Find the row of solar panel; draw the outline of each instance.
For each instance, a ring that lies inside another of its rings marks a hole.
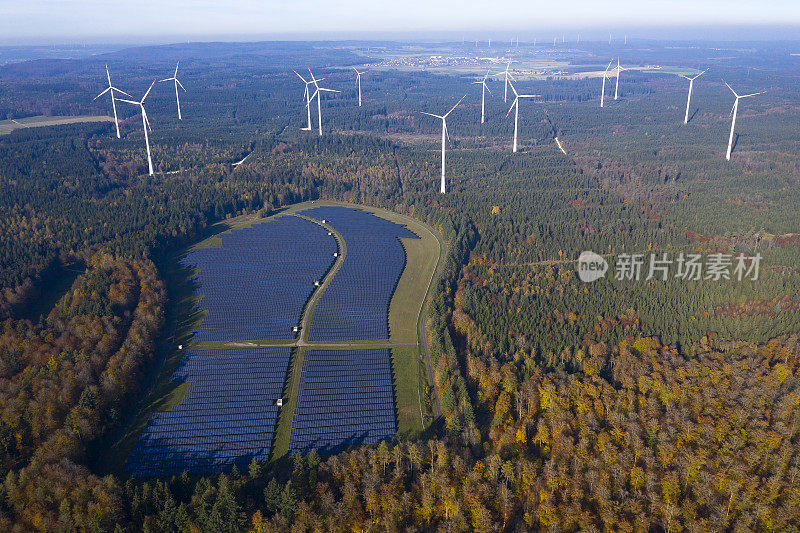
[[[234,420],[230,421],[216,420],[211,423],[185,423],[179,420],[174,424],[149,424],[148,433],[142,436],[142,442],[167,436],[171,433],[187,430],[194,431],[198,438],[215,435],[220,436],[225,435],[234,437],[241,435],[262,434],[266,432],[271,432],[274,428],[274,420],[250,420]]]
[[[171,447],[173,451],[193,451],[228,452],[234,449],[257,449],[270,446],[274,432],[266,432],[258,434],[243,435],[239,438],[225,440],[219,436],[212,436],[205,438],[197,438],[191,439],[187,434],[170,436],[151,440],[144,446],[138,446],[133,450],[136,455],[145,455],[152,451],[156,451]]]
[[[300,389],[294,412],[289,447],[290,453],[308,453],[313,447],[325,452],[334,451],[351,444],[392,439],[396,429],[392,387],[390,353],[388,349],[371,349],[349,350],[309,350],[305,352],[301,373]]]
[[[293,339],[296,335],[293,330],[300,322],[303,308],[314,289],[314,282],[321,280],[334,261],[333,254],[339,249],[336,241],[321,225],[293,216],[283,216],[274,220],[221,235],[221,248],[195,250],[185,257],[184,263],[201,269],[196,278],[200,285],[198,293],[204,294],[196,309],[208,312],[195,335],[195,341],[278,339]]]
[[[216,428],[223,428],[240,427],[246,423],[248,425],[252,427],[262,426],[271,426],[272,422],[259,413],[246,413],[244,414],[235,414],[228,416],[189,416],[153,419],[151,421],[151,427],[153,431],[162,430],[165,428],[196,428],[201,429],[205,427]]]
[[[387,399],[391,400],[390,398],[380,397],[378,398],[359,398],[358,402],[354,404],[330,402],[319,402],[317,398],[314,398],[315,402],[303,404],[303,414],[297,416],[302,416],[308,414],[320,414],[324,413],[330,415],[356,412],[367,416],[378,410],[392,411],[387,406]]]
[[[389,303],[395,287],[405,265],[405,252],[397,237],[417,238],[404,227],[358,209],[339,207],[319,207],[301,212],[318,220],[324,219],[342,235],[347,246],[346,259],[320,300],[311,321],[309,339],[313,341],[364,340],[388,338],[388,315]]]
[[[298,404],[310,400],[316,402],[336,402],[349,403],[357,398],[353,396],[354,392],[358,394],[357,399],[362,400],[367,400],[373,398],[392,398],[394,394],[390,385],[383,385],[381,386],[369,386],[358,389],[349,388],[347,389],[322,389],[310,390],[306,388],[302,391],[301,398],[298,398]]]
[[[292,455],[299,453],[307,454],[312,448],[321,453],[335,453],[349,446],[368,444],[375,444],[384,441],[391,440],[394,436],[394,431],[376,431],[363,434],[350,434],[346,433],[321,436],[313,435],[308,435],[298,436],[289,448],[289,454]]]
[[[394,429],[395,425],[394,413],[389,412],[383,416],[367,416],[347,418],[334,418],[327,415],[318,415],[311,417],[304,417],[293,422],[292,429],[298,434],[302,434],[308,430],[320,434],[330,434],[331,432],[354,431],[359,431],[371,429]]]
[[[188,351],[173,376],[174,381],[190,381],[190,386],[182,402],[171,410],[153,415],[139,439],[126,467],[134,476],[168,475],[185,471],[192,473],[214,472],[228,469],[237,461],[256,456],[266,460],[269,455],[279,408],[273,404],[281,394],[291,355],[290,348],[250,348],[243,350]],[[176,459],[164,461],[167,456]]]

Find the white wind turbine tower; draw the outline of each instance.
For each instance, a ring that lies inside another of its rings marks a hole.
[[[366,72],[360,72],[354,67],[352,67],[355,72],[356,72],[357,76],[356,83],[357,81],[358,93],[358,106],[361,107],[362,105],[361,82],[361,75],[365,73]]]
[[[473,84],[481,84],[482,86],[481,114],[481,124],[485,124],[485,94],[488,89],[491,96],[492,94],[487,85],[486,82],[490,73],[487,70],[487,73],[482,80],[473,82]]]
[[[507,103],[508,85],[510,81],[516,81],[509,71],[512,60],[509,60],[506,67],[505,71],[498,73],[500,74],[504,74],[505,78],[504,79],[504,103]]]
[[[517,142],[518,138],[518,128],[519,106],[519,98],[538,98],[543,96],[541,95],[530,95],[524,94],[522,95],[518,94],[512,83],[511,85],[512,91],[514,92],[515,98],[506,116],[506,118],[509,116],[512,110],[515,110],[514,127],[513,152],[516,153],[518,144]]]
[[[107,92],[110,92],[114,117],[117,139],[121,138],[120,133],[115,102],[114,91],[116,91],[127,96],[131,97],[131,95],[113,86],[110,79],[110,73],[106,64],[106,68],[108,83],[108,88],[107,88],[93,99],[92,101],[96,100],[100,97]]]
[[[464,95],[448,112],[443,115],[436,115],[431,113],[423,112],[421,113],[426,115],[441,119],[442,121],[442,159],[441,174],[440,193],[444,194],[446,191],[445,170],[446,152],[446,141],[449,136],[447,129],[446,120],[447,116],[453,112],[464,99],[467,95]]]
[[[621,67],[620,64],[619,57],[616,69],[616,83],[614,100],[618,100],[619,79],[621,70],[622,71],[629,70],[629,69]]]
[[[172,77],[160,80],[162,82],[174,81],[177,107],[178,115],[179,120],[182,120],[179,97],[178,88],[179,87],[186,92],[186,90],[177,78],[177,74],[178,70],[179,62],[178,62],[174,73]]]
[[[707,69],[693,77],[690,77],[682,75],[680,76],[690,81],[688,95],[684,124],[688,124],[689,113],[690,109],[693,86],[694,81],[705,73],[709,69]]]
[[[765,93],[766,91],[739,96],[730,85],[725,81],[726,86],[732,91],[736,98],[736,99],[731,111],[732,121],[728,147],[727,149],[726,160],[730,160],[734,135],[736,121],[738,110],[739,100],[745,98],[756,96]]]
[[[156,80],[154,80],[140,101],[136,101],[123,99],[118,99],[119,101],[129,103],[140,107],[143,123],[144,135],[146,143],[147,155],[149,170],[149,175],[153,176],[154,172],[150,149],[148,133],[148,129],[151,129],[144,105],[144,102],[152,88],[156,82]]]
[[[309,86],[315,83],[312,81],[308,81],[304,78],[298,73],[294,69],[293,72],[305,83],[305,88],[303,97],[306,101],[307,114],[308,126],[300,129],[307,132],[312,130],[311,118],[310,95]],[[326,78],[321,78],[315,81],[321,81]]]
[[[318,82],[322,80],[316,80],[309,67],[309,72],[311,76],[312,81],[315,87],[315,91],[313,95],[309,98],[309,107],[311,102],[316,96],[318,107],[319,131],[319,135],[322,136],[322,128],[321,105],[321,93],[323,92],[338,93],[342,91],[335,90],[319,87]]]
[[[602,88],[601,97],[601,103],[600,107],[603,108],[604,106],[604,101],[605,89],[606,81],[608,77],[608,72],[613,62],[613,59],[612,59],[605,70],[603,76]]]

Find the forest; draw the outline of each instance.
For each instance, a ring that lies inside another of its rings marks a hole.
[[[0,66],[0,117],[110,112],[108,102],[89,102],[103,87],[105,61],[123,89],[141,87],[180,57],[185,68],[184,120],[179,124],[168,92],[154,93],[149,108],[156,175],[147,177],[140,118],[124,114],[120,141],[107,123],[19,129],[0,137],[0,525],[3,531],[600,531],[797,531],[800,527],[800,268],[798,161],[796,57],[769,49],[768,75],[734,69],[753,58],[747,51],[716,67],[715,79],[696,89],[697,112],[687,126],[681,124],[685,95],[682,78],[627,72],[621,100],[599,110],[596,79],[525,82],[546,98],[520,109],[521,151],[512,155],[506,103],[491,99],[486,127],[480,128],[480,95],[463,77],[378,69],[364,76],[365,108],[354,107],[355,87],[347,68],[370,62],[364,51],[320,45],[251,43],[137,48],[69,62],[42,60]],[[244,213],[270,214],[291,203],[320,198],[381,206],[429,223],[447,240],[447,255],[429,302],[426,332],[442,416],[419,440],[402,439],[322,457],[316,453],[218,475],[136,480],[97,468],[95,458],[127,419],[170,341],[165,325],[172,299],[162,271],[167,254],[206,235],[213,223]],[[576,276],[575,259],[586,249],[614,258],[623,253],[762,254],[758,280],[602,280],[587,285]],[[305,133],[301,83],[291,71],[308,66],[325,73],[327,85],[345,92],[324,102],[325,136]],[[769,83],[771,92],[743,108],[734,159],[724,161],[729,95],[720,90],[720,78],[751,87]],[[469,90],[469,97],[449,122],[448,195],[438,194],[440,124],[418,113],[448,108]],[[77,269],[74,281],[40,317],[29,312],[64,268]],[[670,61],[686,67],[670,50],[625,50],[627,62]],[[693,54],[693,68],[714,54]]]

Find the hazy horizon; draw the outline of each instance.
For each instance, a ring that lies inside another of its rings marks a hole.
[[[323,32],[247,33],[134,35],[88,35],[24,37],[0,37],[0,47],[51,46],[90,46],[107,45],[122,46],[179,44],[188,42],[197,43],[230,42],[344,42],[348,41],[359,42],[403,41],[412,42],[456,42],[462,40],[473,43],[476,39],[486,44],[488,39],[498,46],[513,39],[522,42],[531,42],[535,40],[543,44],[555,38],[575,43],[579,37],[582,42],[607,42],[610,35],[616,43],[626,39],[630,42],[697,42],[701,43],[728,42],[777,42],[800,43],[800,24],[794,26],[782,25],[770,26],[740,25],[722,26],[627,28],[545,28],[537,30],[507,30],[419,31]]]
[[[497,10],[475,0],[428,3],[421,0],[408,0],[401,4],[365,5],[357,0],[337,0],[325,3],[303,0],[290,3],[273,1],[233,0],[223,5],[208,1],[190,2],[186,0],[146,0],[136,5],[85,0],[66,2],[62,0],[45,0],[36,2],[0,4],[0,44],[44,44],[82,42],[157,43],[191,40],[369,40],[431,38],[508,40],[514,37],[548,39],[562,35],[574,41],[579,31],[586,40],[606,40],[609,32],[630,38],[732,40],[790,40],[800,38],[800,3],[787,0],[777,0],[766,5],[738,0],[616,1],[610,6],[582,0],[571,1],[568,11],[558,4],[533,6],[520,0],[513,0]]]

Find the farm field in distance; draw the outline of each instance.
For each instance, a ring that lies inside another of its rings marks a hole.
[[[0,120],[0,135],[4,135],[21,128],[28,128],[52,126],[91,122],[104,122],[113,121],[113,117],[105,116],[87,115],[85,116],[65,116],[61,117],[47,116],[27,117],[18,119]]]

